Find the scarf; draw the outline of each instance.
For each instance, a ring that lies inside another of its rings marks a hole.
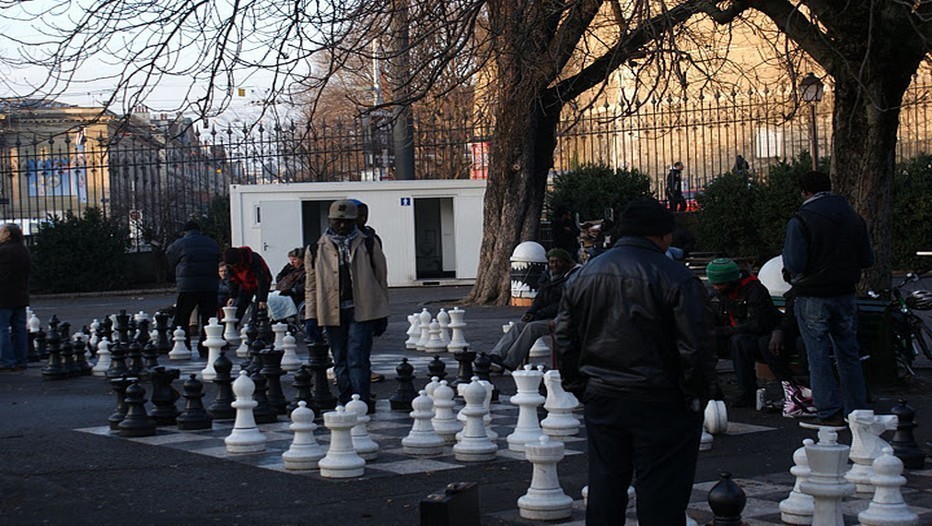
[[[351,255],[350,250],[351,244],[360,234],[359,228],[354,228],[351,232],[345,235],[338,235],[332,229],[328,227],[325,233],[338,249],[339,263],[339,288],[340,308],[345,309],[353,307],[353,298],[352,281],[350,259]]]

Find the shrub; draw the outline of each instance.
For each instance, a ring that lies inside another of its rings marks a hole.
[[[123,288],[128,284],[128,259],[125,252],[129,245],[128,231],[103,216],[99,208],[87,208],[80,219],[70,212],[63,218],[53,217],[46,223],[41,225],[32,242],[34,273],[32,284],[38,292],[66,292],[99,291]]]
[[[603,164],[589,164],[555,175],[552,189],[548,194],[548,205],[551,210],[565,209],[578,213],[581,220],[591,220],[603,218],[605,210],[611,208],[618,215],[630,201],[637,198],[652,196],[649,177],[635,170],[626,171],[621,169],[615,170]]]
[[[740,256],[756,255],[760,243],[755,218],[757,204],[760,199],[760,190],[757,184],[742,174],[734,174],[730,172],[711,180],[697,197],[700,214],[697,230],[699,246],[702,250],[717,252],[733,257]]]
[[[930,264],[930,258],[921,258],[915,255],[915,251],[932,250],[932,155],[922,155],[904,163],[897,167],[894,180],[892,240],[893,246],[893,265],[895,269],[906,270],[917,270]]]
[[[782,252],[787,222],[795,214],[802,202],[798,185],[798,177],[811,169],[811,159],[807,152],[787,162],[783,160],[769,168],[766,181],[760,186],[759,200],[756,205],[756,223],[759,239],[759,243],[754,255],[763,263]]]

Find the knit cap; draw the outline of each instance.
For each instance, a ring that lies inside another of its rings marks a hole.
[[[726,258],[718,258],[709,263],[706,268],[706,275],[710,283],[715,284],[723,284],[732,282],[738,280],[740,276],[740,270],[738,266],[733,260]]]

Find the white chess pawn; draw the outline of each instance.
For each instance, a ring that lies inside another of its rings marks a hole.
[[[439,377],[433,375],[430,382],[426,385],[424,389],[427,395],[433,399],[433,394],[435,390],[440,384]]]
[[[416,349],[420,334],[419,323],[419,317],[418,312],[407,316],[410,325],[407,334],[408,338],[405,342],[405,348],[411,350]]]
[[[248,325],[244,324],[241,329],[240,334],[240,344],[236,351],[236,357],[241,358],[245,358],[249,356],[249,350],[247,340],[247,335]]]
[[[463,426],[457,419],[453,411],[455,394],[452,388],[448,386],[446,380],[441,380],[433,392],[433,396],[435,415],[432,420],[432,425],[436,433],[442,437],[446,443],[451,444],[455,442],[456,435],[462,430]]]
[[[357,417],[355,412],[346,411],[344,406],[338,405],[335,410],[324,413],[324,424],[331,432],[330,444],[326,454],[318,463],[321,476],[327,478],[350,478],[363,476],[365,469],[365,460],[357,454],[354,448],[351,434],[351,430],[356,424]]]
[[[267,438],[256,426],[253,410],[258,404],[254,399],[255,385],[246,371],[240,371],[238,378],[233,383],[232,387],[236,400],[230,405],[236,410],[236,414],[233,431],[224,440],[227,452],[233,454],[253,453],[265,451]]]
[[[559,370],[552,370],[545,372],[543,378],[547,391],[547,395],[544,407],[549,414],[540,424],[544,433],[554,439],[560,440],[568,436],[572,436],[577,434],[581,425],[579,419],[572,413],[579,405],[578,399],[571,393],[566,392],[562,387],[562,379]]]
[[[283,341],[286,331],[287,333],[288,325],[285,323],[276,323],[272,325],[272,330],[274,334],[273,347],[275,349],[282,349]]]
[[[463,462],[473,462],[490,461],[495,459],[498,448],[489,438],[483,422],[483,418],[487,412],[483,404],[487,391],[479,382],[476,376],[465,391],[464,396],[467,406],[462,410],[466,418],[466,423],[460,438],[453,448],[456,460]]]
[[[833,428],[824,426],[819,428],[819,440],[816,444],[804,446],[810,468],[809,478],[800,484],[800,491],[813,497],[814,505],[812,525],[843,525],[844,521],[841,506],[842,498],[855,494],[855,485],[843,479],[850,447],[837,443],[837,432]]]
[[[413,411],[409,413],[413,420],[413,425],[408,435],[402,439],[402,445],[405,453],[418,456],[437,455],[443,452],[444,440],[435,431],[430,420],[435,416],[432,399],[427,395],[426,390],[421,390],[418,396],[412,402]]]
[[[814,502],[812,496],[800,492],[800,486],[808,477],[811,471],[808,464],[808,458],[806,454],[806,447],[815,444],[811,438],[803,439],[803,446],[797,449],[793,455],[794,465],[789,472],[796,477],[794,487],[787,498],[779,503],[779,508],[781,512],[781,520],[787,524],[802,525],[811,525],[812,519]]]
[[[518,418],[514,432],[507,437],[508,446],[509,450],[523,452],[525,444],[538,442],[543,433],[537,415],[537,408],[545,402],[544,397],[539,394],[539,388],[543,374],[530,365],[526,365],[523,370],[514,371],[512,375],[517,387],[517,394],[511,397],[510,402],[519,407]]]
[[[445,348],[450,342],[450,336],[449,329],[450,317],[445,309],[441,308],[436,318],[440,326],[440,337],[443,342]]]
[[[96,353],[98,342],[99,344],[98,330],[100,326],[100,323],[98,319],[94,319],[90,325],[90,336],[89,345],[92,350]]]
[[[451,352],[461,351],[467,348],[468,344],[464,337],[463,331],[466,326],[464,322],[465,311],[456,307],[448,312],[451,320],[449,326],[451,333],[450,342],[447,349]]]
[[[208,324],[204,328],[207,337],[203,343],[208,349],[208,354],[205,367],[201,372],[201,376],[204,381],[212,381],[216,379],[217,375],[214,364],[220,353],[222,348],[226,342],[222,337],[223,326],[219,324],[217,317],[210,317]]]
[[[31,333],[38,333],[40,329],[41,323],[35,312],[30,309],[30,313],[28,317],[27,326],[28,324],[28,331]]]
[[[537,442],[524,444],[526,457],[533,465],[531,484],[526,494],[519,498],[517,502],[520,516],[525,519],[537,521],[548,521],[564,519],[571,516],[573,499],[565,494],[560,485],[557,469],[558,462],[564,458],[565,452],[563,442],[552,440],[545,435],[541,435]]]
[[[225,326],[223,337],[230,349],[238,346],[240,342],[239,334],[236,330],[236,324],[239,320],[235,317],[236,307],[222,307],[224,317],[222,321]]]
[[[429,338],[425,346],[425,351],[432,354],[447,352],[446,346],[441,338],[441,332],[439,322],[435,319],[431,321],[429,328]]]
[[[903,462],[894,455],[891,447],[885,447],[873,463],[874,474],[871,478],[871,483],[876,489],[872,499],[867,509],[858,514],[859,523],[864,526],[913,526],[919,524],[919,518],[917,514],[911,511],[903,499],[901,489],[907,481],[902,475],[904,467]]]
[[[292,470],[312,470],[318,468],[318,461],[325,456],[325,450],[317,443],[314,433],[318,426],[314,422],[315,415],[312,409],[308,408],[306,401],[298,401],[298,407],[293,410],[290,416],[292,423],[289,427],[294,433],[294,438],[288,450],[283,453],[282,457],[285,469]]]
[[[492,422],[491,401],[495,387],[491,382],[484,380],[479,380],[479,382],[486,390],[486,396],[483,401],[483,406],[486,412],[482,419],[489,439],[493,442],[499,439],[498,433],[493,430],[491,426]]]
[[[285,371],[289,372],[298,370],[302,363],[296,352],[296,339],[289,331],[282,339],[282,349],[284,352],[281,363],[281,368]]]
[[[351,430],[351,435],[353,446],[357,454],[366,461],[377,460],[380,448],[379,444],[372,440],[368,433],[367,426],[371,418],[367,415],[368,405],[361,400],[359,394],[352,394],[352,400],[346,404],[346,411],[355,413],[357,420],[355,425]]]
[[[426,351],[426,346],[429,339],[429,327],[431,320],[431,316],[427,308],[423,308],[421,313],[419,315],[419,327],[420,335],[415,348],[419,351]]]
[[[530,349],[529,352],[529,359],[534,359],[538,360],[543,359],[549,359],[551,355],[551,350],[549,341],[550,337],[548,335],[537,339]]]
[[[110,342],[105,336],[97,345],[97,355],[98,357],[97,362],[92,369],[92,375],[97,376],[106,376],[106,371],[111,367],[111,354],[109,350]]]
[[[192,353],[185,343],[185,330],[179,325],[173,333],[174,346],[168,355],[170,360],[187,360],[192,358]]]
[[[721,434],[726,432],[728,427],[727,410],[724,402],[720,400],[710,400],[708,403],[704,413],[704,426],[707,431],[713,435]]]

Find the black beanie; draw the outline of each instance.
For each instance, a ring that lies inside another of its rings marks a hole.
[[[673,232],[675,225],[674,215],[665,207],[654,198],[640,198],[629,203],[621,215],[616,228],[617,233],[622,236],[656,236],[663,235]]]
[[[185,223],[183,230],[185,232],[195,230],[199,231],[201,229],[200,228],[197,222],[192,220],[190,220]]]

